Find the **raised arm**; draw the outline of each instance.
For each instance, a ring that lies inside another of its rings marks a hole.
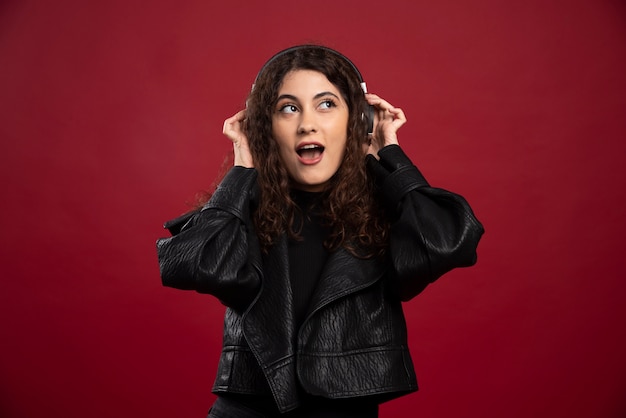
[[[235,166],[228,172],[207,204],[200,210],[175,219],[164,225],[173,236],[157,240],[157,249],[162,281],[165,286],[211,294],[217,297],[227,306],[238,309],[245,309],[257,294],[261,279],[261,257],[259,247],[250,216],[255,199],[257,174],[249,151],[247,137],[243,134],[241,126],[246,114],[244,109],[224,121],[223,133],[232,141],[235,157]]]
[[[391,218],[390,241],[389,251],[394,271],[391,279],[394,288],[401,300],[408,300],[421,292],[427,285],[454,268],[474,265],[476,261],[476,248],[484,230],[465,199],[461,196],[445,190],[431,187],[416,167],[399,146],[397,132],[407,121],[403,111],[376,95],[368,94],[365,99],[376,108],[375,127],[367,153],[367,163],[370,172],[374,177]]]
[[[406,301],[420,293],[427,285],[454,268],[470,266],[476,263],[476,248],[484,230],[466,200],[460,195],[441,189],[431,187],[398,145],[389,145],[378,151],[379,161],[368,155],[368,167],[375,177],[391,218],[390,241],[389,251],[394,271],[393,286],[402,300]]]

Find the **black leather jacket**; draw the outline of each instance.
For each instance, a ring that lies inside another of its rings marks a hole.
[[[213,389],[214,393],[271,394],[281,412],[298,407],[298,387],[310,394],[332,398],[373,396],[380,402],[418,389],[407,342],[406,327],[401,302],[412,298],[444,273],[454,268],[473,265],[476,261],[476,247],[484,229],[462,196],[431,187],[398,146],[387,146],[379,152],[380,161],[368,156],[367,165],[376,178],[392,215],[389,249],[384,259],[360,259],[341,249],[330,255],[312,298],[308,314],[301,327],[296,329],[293,318],[286,237],[277,243],[266,256],[261,254],[250,214],[256,182],[257,170],[234,167],[227,174],[211,199],[203,209],[165,223],[173,237],[158,239],[157,246],[163,285],[212,294],[226,305],[223,348]]]

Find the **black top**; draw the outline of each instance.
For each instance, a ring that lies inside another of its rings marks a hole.
[[[293,190],[291,196],[299,209],[296,213],[294,218],[294,231],[298,232],[299,239],[290,239],[288,245],[289,268],[293,299],[294,311],[297,327],[301,325],[307,313],[309,302],[328,256],[328,252],[324,247],[324,241],[328,235],[330,230],[328,226],[323,224],[323,219],[320,207],[320,201],[322,193],[309,192],[298,190]]]

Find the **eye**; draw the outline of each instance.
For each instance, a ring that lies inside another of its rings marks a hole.
[[[327,99],[323,101],[322,101],[319,106],[322,109],[327,110],[337,106],[333,99]]]
[[[295,113],[299,110],[298,109],[295,105],[289,104],[287,104],[280,107],[279,108],[279,112],[286,113]]]

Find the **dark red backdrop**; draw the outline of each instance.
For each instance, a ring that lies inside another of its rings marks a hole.
[[[401,131],[400,142],[433,184],[465,194],[486,227],[477,267],[452,272],[406,306],[412,349],[422,390],[384,406],[382,417],[622,417],[626,415],[626,321],[624,250],[626,103],[626,13],[623,2],[605,0],[504,2],[493,0],[294,2],[137,1],[3,1],[0,7],[0,170],[2,178],[0,333],[0,415],[4,417],[203,417],[213,398],[210,391],[220,344],[222,307],[212,297],[161,288],[154,248],[163,221],[182,212],[198,190],[208,187],[230,145],[221,134],[222,121],[240,108],[256,72],[269,55],[286,46],[309,41],[323,42],[344,52],[359,66],[372,90],[404,109],[410,121]]]

